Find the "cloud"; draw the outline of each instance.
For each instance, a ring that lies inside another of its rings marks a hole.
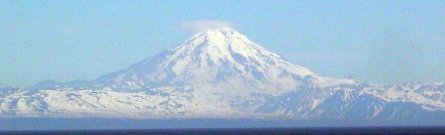
[[[188,21],[184,22],[180,25],[180,29],[184,31],[187,31],[195,33],[207,31],[207,30],[220,28],[225,27],[229,27],[234,28],[235,26],[235,25],[229,22],[217,20],[191,20],[193,21]]]

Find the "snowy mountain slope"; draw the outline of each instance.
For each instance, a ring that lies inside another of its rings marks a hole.
[[[65,89],[32,91],[24,90],[18,90],[7,94],[1,95],[0,102],[0,116],[26,116],[36,117],[40,116],[63,117],[136,117],[134,118],[173,117],[198,118],[205,117],[228,117],[232,118],[237,117],[249,118],[254,117],[281,117],[300,119],[336,119],[359,120],[406,120],[415,119],[420,120],[433,115],[437,118],[444,117],[445,112],[445,108],[438,104],[431,104],[427,102],[411,101],[392,99],[390,100],[382,98],[381,96],[366,92],[366,88],[371,86],[360,86],[334,87],[325,88],[319,87],[302,87],[293,91],[287,92],[277,96],[260,93],[251,93],[247,95],[239,95],[231,97],[227,97],[216,93],[212,95],[199,95],[201,92],[196,93],[193,88],[185,87],[163,87],[148,89],[144,91],[134,92],[124,92],[114,91],[109,88],[100,89],[70,90]],[[426,116],[416,116],[421,114]]]
[[[41,90],[37,92],[27,91],[18,91],[7,96],[0,98],[0,113],[4,116],[46,116],[69,117],[197,117],[199,116],[226,117],[238,112],[224,108],[217,104],[199,103],[192,103],[191,100],[193,97],[189,91],[184,91],[173,88],[150,89],[144,92],[115,92],[110,89],[94,90],[79,90],[75,91],[69,90]]]
[[[370,86],[362,89],[365,92],[371,94],[380,98],[386,101],[395,101],[393,100],[404,102],[411,102],[423,105],[424,108],[430,108],[427,106],[434,106],[442,108],[443,111],[445,107],[445,85],[442,83],[410,83],[406,84],[399,85],[383,86]]]
[[[445,85],[441,83],[415,83],[385,86],[360,83],[351,79],[334,78],[322,76],[305,67],[293,64],[253,42],[232,28],[228,27],[220,27],[196,34],[178,46],[155,56],[132,65],[128,68],[120,71],[104,75],[93,81],[76,81],[64,83],[49,80],[41,82],[28,89],[8,88],[0,88],[0,116],[5,117],[111,117],[180,117],[191,118],[214,117],[280,117],[300,119],[336,119],[359,120],[392,120],[396,121],[409,119],[426,120],[437,118],[445,118]]]
[[[321,76],[304,67],[290,63],[284,60],[276,54],[271,52],[251,41],[247,37],[228,27],[213,29],[195,35],[181,44],[177,47],[158,55],[152,59],[147,59],[131,66],[127,69],[122,71],[106,75],[98,79],[99,82],[110,83],[117,83],[126,84],[132,86],[139,86],[148,85],[153,86],[165,85],[169,86],[184,85],[189,85],[196,86],[205,85],[225,89],[233,89],[245,91],[250,90],[259,91],[263,91],[269,94],[279,94],[287,90],[291,90],[296,88],[306,81],[312,81],[309,83],[316,83],[320,85],[335,85],[343,83],[355,83],[355,80],[329,78]]]
[[[388,99],[382,96],[366,91],[371,86],[349,86],[347,87],[340,87],[325,89],[315,88],[304,88],[291,92],[282,95],[274,98],[269,97],[269,101],[264,102],[263,106],[258,107],[257,111],[268,113],[274,113],[283,116],[287,116],[305,119],[311,118],[315,119],[319,118],[338,119],[361,120],[384,120],[388,119],[397,120],[416,118],[418,121],[422,118],[430,117],[425,115],[430,115],[441,116],[436,118],[445,118],[445,107],[442,106],[444,102],[440,101],[434,103],[430,103],[427,97],[418,96],[425,100],[412,99],[408,98],[403,100],[399,99]],[[401,94],[401,96],[410,97],[405,94]],[[426,116],[416,116],[421,114]]]

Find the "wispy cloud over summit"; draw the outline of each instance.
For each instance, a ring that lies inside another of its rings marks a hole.
[[[191,20],[193,21],[188,21],[184,22],[180,25],[180,29],[184,31],[187,31],[195,33],[206,31],[211,29],[215,29],[225,27],[229,27],[234,28],[235,26],[234,24],[229,22],[218,20]]]

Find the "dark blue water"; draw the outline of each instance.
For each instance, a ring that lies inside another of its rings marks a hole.
[[[310,135],[341,134],[365,134],[376,135],[397,134],[401,134],[406,135],[415,134],[422,135],[429,134],[433,135],[440,134],[445,134],[445,127],[357,127],[337,128],[331,127],[329,128],[233,128],[211,129],[161,129],[139,130],[70,130],[48,131],[6,131],[0,132],[0,134],[23,135],[45,135],[50,134],[55,135],[59,134],[74,135],[119,135],[136,134],[165,135],[227,135],[271,135],[292,135],[297,134]]]
[[[351,121],[329,120],[302,120],[280,119],[220,119],[216,118],[202,119],[126,119],[104,118],[0,118],[0,131],[23,130],[90,130],[125,129],[216,129],[229,129],[242,128],[247,129],[268,127],[269,128],[285,128],[298,127],[302,128],[307,127],[384,127],[416,127],[420,126],[425,127],[445,127],[445,122],[444,118],[437,118],[437,122],[431,121],[405,121],[399,122],[377,121],[361,121],[357,120]]]
[[[95,135],[99,134],[108,135],[133,134],[195,134],[199,135],[208,134],[298,134],[445,134],[445,122],[442,118],[438,118],[437,122],[424,121],[424,123],[416,121],[390,122],[384,121],[355,121],[323,120],[310,120],[306,121],[302,120],[274,119],[180,119],[129,119],[85,118],[0,118],[0,134],[15,134],[19,135],[36,134],[66,134],[75,135],[80,134],[85,135]]]

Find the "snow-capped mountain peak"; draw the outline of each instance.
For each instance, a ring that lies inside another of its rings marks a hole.
[[[176,47],[163,53],[157,55],[153,58],[144,60],[132,66],[125,70],[104,76],[99,79],[101,82],[126,84],[131,85],[154,85],[158,86],[162,85],[173,86],[179,85],[206,86],[210,86],[223,89],[252,90],[278,94],[289,90],[293,90],[304,83],[313,83],[322,85],[331,83],[335,84],[342,83],[354,83],[354,80],[342,79],[335,79],[322,77],[305,67],[293,64],[284,60],[278,55],[269,51],[261,46],[248,39],[247,37],[230,27],[219,27],[198,33]],[[302,81],[308,77],[312,78],[312,82]]]

